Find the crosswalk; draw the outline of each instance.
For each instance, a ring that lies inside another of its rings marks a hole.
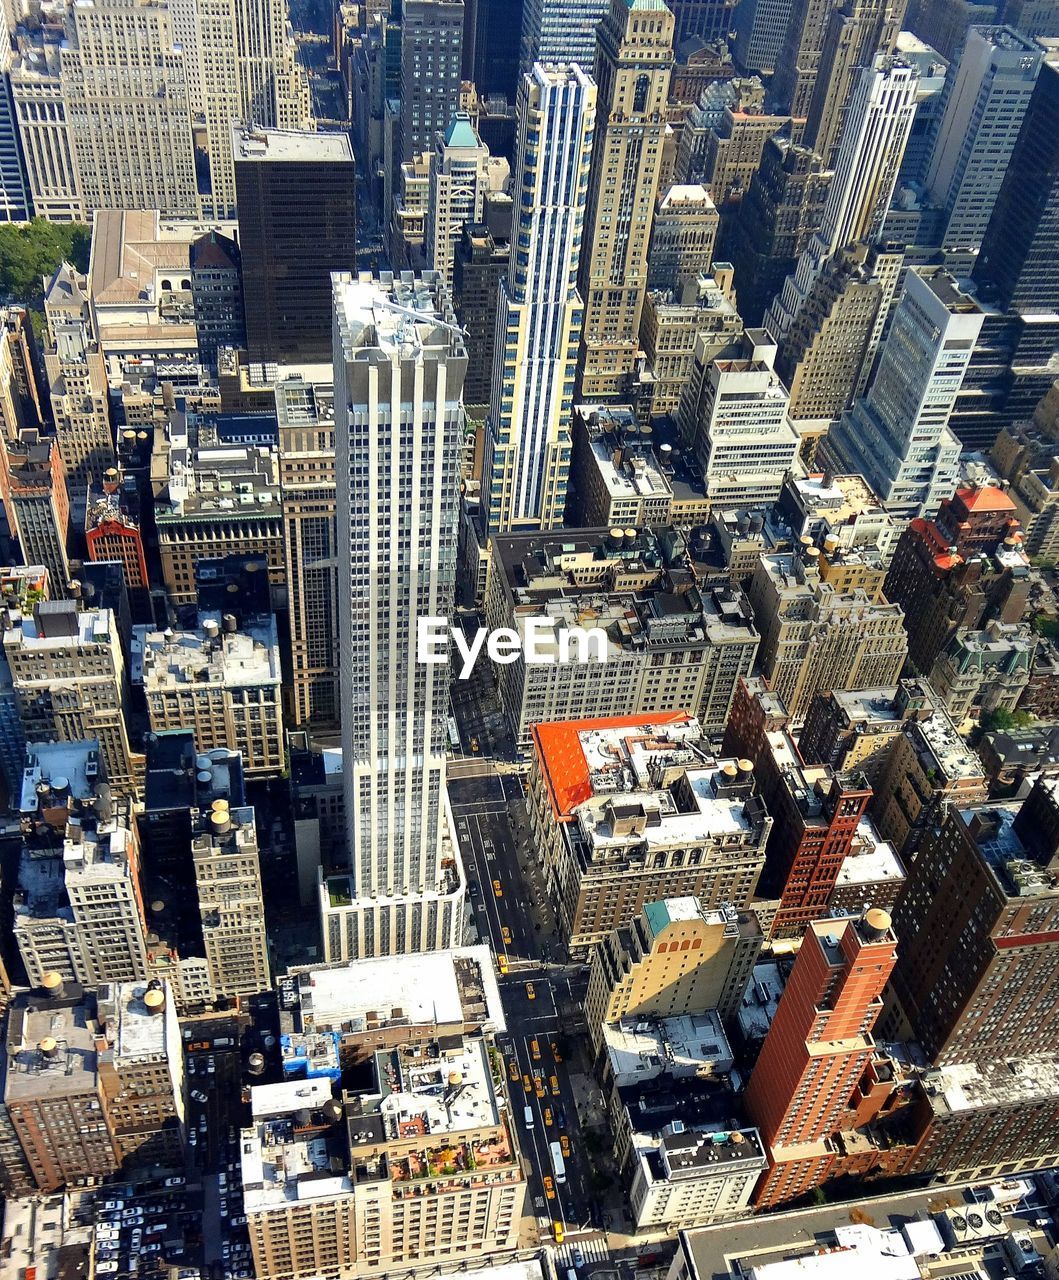
[[[609,1261],[610,1255],[606,1239],[601,1233],[567,1240],[556,1250],[556,1269],[561,1278],[566,1270],[575,1268],[575,1254],[580,1253],[584,1265]]]

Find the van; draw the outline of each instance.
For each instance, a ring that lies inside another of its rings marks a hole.
[[[534,1126],[534,1121],[533,1110],[529,1105],[524,1108],[524,1119],[526,1128],[531,1130]]]

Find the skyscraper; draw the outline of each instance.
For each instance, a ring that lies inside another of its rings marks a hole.
[[[349,269],[356,261],[354,160],[347,134],[338,133],[313,134],[235,129],[233,136],[248,350],[250,361],[324,362],[330,359],[330,271]]]
[[[461,394],[468,360],[443,284],[435,274],[370,277],[336,273],[333,280],[340,598],[339,624],[346,817],[352,863],[345,900],[336,897],[334,880],[324,883],[325,906],[348,908],[339,915],[325,915],[325,955],[369,956],[437,949],[458,942],[463,891],[454,850],[442,854],[447,838],[445,763],[450,668],[417,661],[417,618],[449,616],[454,606],[458,498],[457,478],[463,423]]]
[[[612,398],[624,393],[638,353],[639,324],[647,283],[647,263],[651,229],[662,161],[662,141],[666,128],[666,106],[673,55],[673,18],[662,0],[615,0],[600,28],[596,77],[600,87],[597,128],[593,146],[587,229],[587,250],[580,262],[580,287],[585,307],[579,390],[585,399]]]
[[[591,76],[594,72],[597,43],[597,30],[610,8],[610,0],[524,0],[520,57],[520,76],[531,74],[534,63],[577,63],[585,73]]]
[[[924,276],[910,271],[893,315],[890,330],[880,350],[877,368],[867,395],[844,414],[827,438],[826,448],[842,469],[862,473],[892,514],[905,516],[932,515],[957,486],[960,446],[947,424],[984,319],[982,311],[943,270]]]
[[[67,549],[69,533],[69,501],[64,470],[56,439],[52,437],[41,437],[35,428],[21,431],[18,441],[4,443],[9,494],[7,503],[12,534],[17,535],[24,563],[42,565],[48,569],[50,594],[54,598],[65,596],[71,575]]]
[[[432,151],[436,132],[446,130],[459,105],[464,14],[464,0],[402,0],[400,27],[400,99],[401,161],[408,162],[421,153]]]
[[[425,241],[427,265],[440,274],[451,288],[454,252],[465,224],[481,222],[486,184],[486,164],[489,158],[489,151],[482,143],[468,114],[458,111],[442,135],[437,135],[430,164],[429,195],[426,214]]]
[[[945,108],[938,129],[925,185],[945,211],[945,229],[942,241],[944,248],[976,250],[980,244],[1002,184],[1041,65],[1042,51],[1036,44],[1008,27],[971,27],[957,65],[950,67],[945,88]]]
[[[31,197],[19,138],[15,108],[11,92],[9,71],[14,59],[14,55],[6,10],[0,14],[0,222],[20,222],[28,220],[31,214]]]
[[[896,959],[896,941],[888,914],[875,908],[858,920],[823,920],[810,924],[745,1092],[746,1107],[769,1147],[769,1169],[755,1196],[757,1205],[771,1207],[800,1197],[824,1180],[834,1155],[825,1140],[836,1130],[872,1053],[873,1041],[870,1034],[881,1009],[880,997]]]
[[[570,431],[577,352],[583,317],[582,301],[576,286],[595,123],[596,87],[578,65],[537,65],[524,81],[521,95],[515,191],[520,193],[507,278],[501,283],[497,335],[504,334],[503,358],[497,344],[483,481],[483,507],[489,532],[559,525],[564,515],[571,448]]]

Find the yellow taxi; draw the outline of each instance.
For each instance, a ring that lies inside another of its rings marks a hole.
[[[545,1126],[550,1128],[553,1124],[553,1116],[551,1108],[545,1108],[543,1113]]]
[[[564,1229],[561,1223],[557,1221],[553,1221],[552,1223],[554,1239],[557,1244],[561,1244],[564,1239]]]
[[[512,935],[509,927],[505,925],[506,926],[502,926],[502,935],[504,943],[511,946],[512,940]]]
[[[555,1188],[552,1176],[546,1175],[543,1180],[546,1196],[548,1200],[554,1200],[556,1196]]]
[[[540,1060],[541,1055],[539,1043],[538,1039],[535,1037],[530,1040],[529,1044],[531,1055],[534,1060]]]
[[[541,1076],[535,1074],[534,1079],[535,1093],[538,1098],[544,1098],[545,1094],[544,1085]]]
[[[560,1093],[560,1089],[558,1080],[556,1076],[552,1075],[549,1080],[552,1095],[557,1097]]]
[[[497,961],[498,968],[501,975],[507,974],[509,970],[509,964],[507,956],[501,953],[502,954],[498,954]]]
[[[535,1000],[535,990],[533,982],[527,982],[525,985],[526,995],[529,1000]]]
[[[509,1061],[509,1073],[511,1081],[517,1083],[520,1079],[520,1072],[518,1064],[514,1059]]]
[[[560,1147],[564,1158],[569,1158],[571,1153],[571,1148],[569,1138],[565,1133],[560,1136]]]
[[[494,893],[497,898],[503,897],[503,892],[501,883],[499,879],[494,879],[492,883]]]
[[[533,1092],[533,1082],[528,1074],[523,1074],[523,1087],[527,1094]]]

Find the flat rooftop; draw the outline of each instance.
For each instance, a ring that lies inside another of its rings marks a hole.
[[[625,1085],[666,1075],[681,1077],[725,1072],[732,1067],[733,1055],[717,1011],[709,1010],[702,1014],[660,1019],[631,1017],[601,1027],[615,1082]]]
[[[350,1193],[352,1186],[341,1151],[341,1105],[333,1100],[330,1079],[306,1079],[253,1087],[250,1092],[253,1125],[242,1130],[240,1138],[244,1211],[250,1213],[285,1204],[332,1198]]]
[[[51,1001],[30,997],[14,1002],[9,1013],[5,1101],[9,1103],[36,1098],[55,1097],[96,1091],[97,1057],[95,1045],[95,1024],[84,1004],[61,998]]]
[[[237,161],[247,160],[316,163],[324,162],[353,164],[353,154],[348,135],[342,132],[317,132],[254,128],[249,129],[237,127],[233,131],[233,149]]]
[[[344,358],[352,362],[371,352],[409,356],[420,350],[427,359],[463,354],[464,350],[462,332],[454,325],[447,293],[432,273],[416,276],[409,271],[396,275],[387,271],[377,277],[365,272],[354,278],[350,273],[332,272],[334,304]]]
[[[150,1062],[166,1058],[168,1022],[163,1012],[151,1012],[144,999],[148,989],[146,983],[120,983],[102,987],[99,992],[99,1010],[101,1021],[105,1022],[108,1042],[111,1044],[116,1065]],[[162,994],[169,998],[170,992],[163,988]]]
[[[749,1040],[763,1039],[770,1027],[785,987],[787,970],[774,960],[765,960],[755,965],[752,977],[743,996],[737,1016],[742,1034]]]
[[[280,684],[281,676],[277,630],[274,616],[244,624],[239,631],[225,631],[220,614],[202,613],[198,629],[181,631],[151,629],[145,626],[133,627],[130,660],[130,677],[134,683],[142,683],[146,694],[172,692],[187,686],[197,689],[218,685],[227,688],[247,688]],[[204,626],[217,629],[212,639]]]
[[[931,764],[944,782],[967,781],[975,779],[985,780],[985,769],[981,760],[958,733],[949,716],[940,706],[935,705],[931,715],[924,719],[915,721],[911,726],[912,741],[926,751]]]
[[[1023,1105],[1059,1094],[1059,1056],[1051,1053],[1022,1058],[999,1059],[984,1065],[970,1063],[949,1065],[927,1074],[924,1080],[924,1088],[935,1112],[939,1114],[959,1112],[1002,1105]]]
[[[469,946],[427,954],[412,954],[353,961],[341,967],[305,969],[292,975],[297,984],[302,1031],[358,1033],[367,1029],[370,1014],[383,1023],[412,1026],[457,1024],[472,1021],[467,998],[484,995],[487,1019],[500,1031],[507,1029],[489,947]]]
[[[844,859],[836,881],[836,888],[850,887],[888,882],[902,882],[905,878],[904,867],[892,845],[881,837],[870,818],[865,816],[860,819],[850,854]]]

